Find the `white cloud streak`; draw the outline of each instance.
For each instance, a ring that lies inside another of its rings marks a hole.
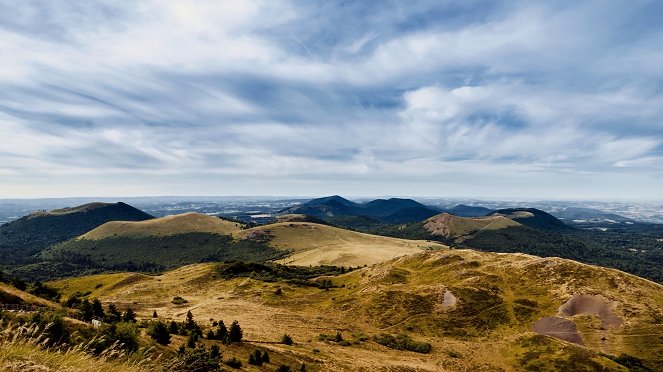
[[[480,19],[469,6],[457,15],[448,4],[423,2],[405,11],[377,10],[366,22],[372,29],[347,24],[348,32],[328,28],[348,11],[340,6],[280,1],[152,1],[117,5],[114,1],[56,5],[40,1],[0,4],[0,127],[0,197],[62,194],[111,193],[120,189],[128,193],[227,194],[242,191],[264,194],[314,194],[326,190],[359,194],[456,194],[467,191],[491,196],[537,196],[543,183],[548,196],[582,197],[588,191],[577,183],[605,181],[602,192],[591,191],[587,196],[656,198],[656,187],[663,187],[660,160],[663,153],[663,50],[663,29],[652,17],[653,2],[643,1],[627,7],[617,2],[491,5]],[[623,186],[635,178],[646,184],[625,196]]]

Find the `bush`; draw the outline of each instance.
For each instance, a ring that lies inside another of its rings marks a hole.
[[[224,364],[228,365],[229,367],[238,369],[242,367],[242,362],[234,357],[226,361],[224,361]]]
[[[285,333],[282,337],[280,342],[285,345],[291,345],[293,344],[293,340],[290,335],[286,334]]]
[[[97,354],[117,343],[121,349],[123,349],[129,352],[133,352],[137,350],[139,346],[138,335],[139,337],[139,331],[136,323],[119,322],[117,323],[106,324],[99,328],[98,334],[101,336],[93,346],[93,350]]]
[[[187,300],[179,296],[175,296],[171,302],[172,303],[178,305],[184,304],[189,302]]]
[[[148,331],[148,335],[154,340],[158,343],[164,346],[170,344],[170,338],[171,340],[170,332],[166,324],[160,321],[154,321],[150,326]]]
[[[259,350],[255,350],[254,352],[249,355],[248,362],[250,365],[261,366],[263,363],[263,356],[261,351]]]
[[[276,372],[291,372],[291,368],[289,366],[285,365],[280,365],[276,370]]]
[[[33,315],[31,320],[39,326],[43,331],[41,336],[47,346],[52,346],[71,342],[70,341],[70,334],[69,330],[66,326],[61,315],[53,312],[38,312]]]
[[[129,307],[125,312],[122,320],[125,322],[136,322],[136,315],[132,308]]]
[[[375,341],[380,344],[396,350],[407,350],[422,353],[429,353],[432,347],[429,343],[419,342],[413,340],[408,336],[404,334],[400,334],[395,336],[388,334],[384,333],[373,337]]]

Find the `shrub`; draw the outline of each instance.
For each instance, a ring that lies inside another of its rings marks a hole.
[[[276,372],[291,372],[291,368],[289,366],[285,365],[280,365],[276,370]]]
[[[70,334],[69,330],[66,326],[61,315],[57,313],[49,312],[38,312],[33,315],[31,320],[39,326],[43,330],[41,338],[45,340],[45,344],[48,346],[58,345],[70,342]]]
[[[395,336],[388,334],[384,333],[373,337],[375,341],[380,344],[396,350],[407,350],[422,353],[429,353],[432,347],[429,343],[419,342],[413,340],[408,336],[404,334],[400,334]]]
[[[125,322],[136,322],[136,315],[132,308],[129,307],[125,312],[122,319]]]
[[[255,350],[254,352],[249,355],[248,362],[250,365],[261,366],[263,363],[263,359],[262,352],[259,350]]]
[[[293,344],[293,340],[290,335],[286,334],[285,333],[282,337],[280,342],[285,345],[291,345]]]
[[[179,296],[175,296],[171,302],[172,303],[178,305],[184,304],[189,302],[187,300]]]
[[[224,361],[224,364],[228,365],[229,367],[238,369],[242,367],[242,362],[234,357],[232,357],[232,358],[226,361]]]
[[[157,322],[152,322],[148,331],[148,335],[154,340],[158,343],[165,346],[169,344],[171,339],[170,332],[166,324],[160,321],[155,321]]]

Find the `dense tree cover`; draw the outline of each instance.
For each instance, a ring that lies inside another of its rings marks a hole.
[[[330,288],[334,286],[331,280],[327,279],[323,279],[312,281],[312,279],[322,276],[338,275],[352,270],[352,268],[329,266],[287,266],[269,262],[262,263],[234,261],[223,262],[217,265],[217,272],[224,278],[247,277],[268,282],[275,282],[280,281],[297,285],[318,287],[324,289]]]
[[[72,240],[54,245],[35,256],[25,260],[13,261],[13,265],[6,265],[5,270],[23,278],[34,280],[50,280],[63,277],[89,275],[106,272],[123,271],[158,273],[168,269],[192,263],[221,261],[233,259],[256,262],[261,262],[281,258],[288,253],[269,247],[266,242],[258,242],[250,240],[233,240],[231,236],[205,233],[187,233],[168,236],[140,237],[111,237],[99,240]],[[160,247],[156,251],[153,247]],[[0,261],[4,263],[11,261]]]
[[[34,262],[31,257],[50,245],[73,238],[91,230],[109,221],[139,221],[154,218],[154,217],[124,203],[101,204],[93,208],[84,208],[74,213],[49,214],[41,213],[32,214],[0,226],[0,263],[7,264],[22,264]]]

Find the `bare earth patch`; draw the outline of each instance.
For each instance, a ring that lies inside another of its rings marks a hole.
[[[611,310],[616,306],[617,302],[610,302],[603,298],[598,296],[586,295],[575,295],[560,307],[558,314],[560,316],[572,316],[582,314],[594,315],[599,317],[604,328],[611,327],[620,327],[624,321]]]
[[[578,331],[576,325],[573,321],[559,317],[545,317],[538,320],[534,323],[533,329],[536,333],[553,337],[574,343],[582,345],[583,341],[581,336]]]

